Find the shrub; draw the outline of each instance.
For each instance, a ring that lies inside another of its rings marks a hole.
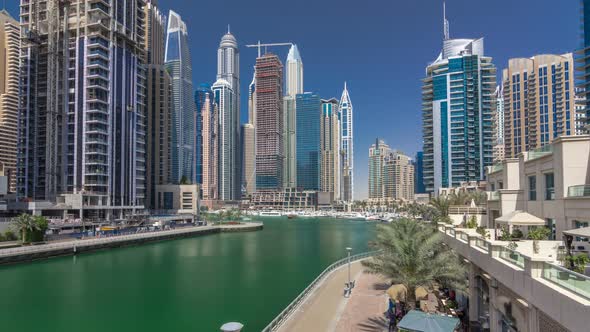
[[[523,236],[523,232],[519,229],[514,229],[511,236],[514,239],[522,239],[524,235]]]
[[[475,229],[478,225],[477,221],[477,217],[474,215],[470,217],[466,224],[466,227],[471,229]]]
[[[14,232],[10,231],[6,231],[4,234],[5,241],[16,241],[18,238],[16,234]]]

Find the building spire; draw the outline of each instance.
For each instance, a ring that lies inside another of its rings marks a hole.
[[[447,2],[443,1],[443,16],[444,34],[444,40],[448,40],[450,38],[449,27],[449,22],[446,17],[446,3]]]
[[[344,85],[344,90],[347,90],[347,83],[345,80]]]
[[[230,24],[228,24],[228,32],[226,33],[230,34],[231,33],[230,30]]]

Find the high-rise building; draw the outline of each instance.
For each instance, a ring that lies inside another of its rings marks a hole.
[[[242,177],[242,185],[245,190],[247,195],[250,195],[256,191],[256,172],[255,174],[256,156],[255,117],[256,96],[255,91],[256,76],[254,72],[253,78],[249,86],[248,93],[248,123],[244,124],[242,128],[242,160],[243,164]]]
[[[241,199],[241,180],[237,168],[241,167],[238,154],[239,152],[238,137],[235,130],[236,119],[235,118],[235,94],[229,82],[223,79],[218,79],[212,87],[219,114],[219,158],[218,162],[219,172],[218,179],[219,199],[224,201]]]
[[[385,163],[391,151],[389,146],[382,140],[376,139],[375,143],[369,148],[369,161],[368,192],[369,199],[382,199],[385,195],[385,185],[384,180],[385,176],[384,172],[385,168]]]
[[[320,98],[317,94],[311,93],[296,94],[296,128],[298,128],[296,135],[296,155],[297,167],[296,171],[297,177],[296,187],[303,190],[320,190],[320,133],[321,103]]]
[[[577,86],[580,92],[579,97],[580,100],[584,100],[585,113],[586,124],[584,130],[585,133],[590,133],[590,85],[590,0],[583,0],[580,2],[582,7],[580,11],[582,15],[581,19],[582,23],[582,48],[576,52],[577,56],[576,61],[576,70],[579,74],[577,78]]]
[[[303,93],[303,63],[297,46],[293,44],[289,51],[286,63],[285,78],[285,93],[283,110],[284,114],[284,131],[283,135],[285,160],[284,165],[283,177],[284,187],[293,188],[297,185],[298,180],[297,169],[297,144],[296,129],[297,117],[296,112],[297,108],[296,103],[296,95]]]
[[[414,184],[415,170],[411,158],[396,150],[389,152],[385,159],[383,174],[383,198],[387,199],[402,200],[414,200]]]
[[[122,217],[144,207],[145,191],[145,166],[146,80],[144,50],[146,21],[144,8],[146,0],[112,0],[109,7],[100,5],[84,7],[70,1],[29,0],[21,2],[21,30],[29,32],[28,38],[22,42],[21,57],[22,66],[18,168],[18,195],[24,199],[56,201],[57,196],[65,195],[66,203],[76,202],[82,215],[108,220]],[[125,8],[125,11],[112,11],[108,8]],[[69,22],[65,26],[57,22]]]
[[[241,198],[241,184],[242,180],[241,175],[242,166],[241,159],[242,156],[240,139],[241,135],[240,130],[240,86],[239,63],[239,52],[236,38],[231,33],[228,27],[228,31],[221,39],[218,50],[217,84],[223,81],[229,83],[229,89],[224,89],[224,96],[223,105],[219,104],[220,146],[220,183],[220,200],[237,200]],[[219,96],[216,91],[216,98]]]
[[[345,82],[343,92],[339,104],[339,108],[341,115],[340,131],[341,135],[340,145],[342,162],[341,160],[341,192],[340,197],[345,202],[352,202],[354,199],[354,131],[353,125],[354,121],[353,116],[353,109],[346,82]]]
[[[171,77],[172,89],[172,104],[171,117],[172,121],[171,152],[172,167],[171,172],[171,182],[178,183],[184,179],[190,182],[196,182],[196,163],[195,154],[196,108],[193,98],[192,67],[191,58],[188,43],[188,33],[186,25],[178,13],[171,10],[168,17],[168,21],[165,58],[165,65]]]
[[[5,9],[0,12],[0,142],[0,164],[4,164],[4,176],[6,176],[8,181],[7,188],[7,192],[16,192],[17,172],[16,173],[17,150],[18,122],[19,100],[19,81],[20,67],[19,63],[20,47],[20,33],[19,22],[12,18]]]
[[[504,122],[505,154],[507,158],[513,158],[522,152],[531,150],[545,146],[559,136],[575,134],[575,103],[574,80],[574,65],[572,53],[560,55],[539,55],[528,58],[517,58],[509,60],[508,67],[503,72],[504,108],[505,117]]]
[[[148,2],[145,7],[146,22],[145,37],[146,69],[147,73],[146,106],[147,112],[146,123],[147,127],[146,144],[146,202],[151,209],[156,207],[156,186],[170,183],[170,172],[171,160],[170,156],[171,132],[171,87],[170,76],[164,65],[164,39],[166,18],[153,3]]]
[[[414,193],[417,194],[422,194],[426,193],[425,186],[424,187],[423,168],[423,153],[422,151],[418,151],[415,158],[414,162],[415,178],[415,182]]]
[[[587,122],[588,120],[586,112],[586,103],[587,105],[586,95],[584,89],[576,86],[575,91],[575,95],[574,99],[575,107],[575,116],[576,126],[575,135],[582,135],[587,133],[590,127],[587,127]]]
[[[498,163],[505,159],[504,131],[504,103],[503,90],[502,86],[497,86],[495,93],[496,101],[496,109],[494,117],[494,133],[493,162]]]
[[[284,123],[282,94],[283,80],[283,66],[279,58],[273,54],[268,53],[257,58],[255,70],[256,76],[255,90],[256,98],[256,121],[255,125],[256,145],[256,190],[280,190],[283,186],[283,165],[284,159],[283,130]]]
[[[200,119],[199,119],[201,130],[201,144],[199,148],[202,174],[201,177],[201,187],[203,201],[214,201],[219,199],[219,179],[219,117],[218,106],[215,102],[215,95],[208,84],[202,84],[195,93],[195,98]]]
[[[493,121],[495,106],[496,69],[491,58],[484,55],[484,39],[448,39],[448,23],[445,17],[445,35],[442,51],[436,60],[426,68],[426,76],[423,80],[422,97],[424,156],[424,180],[427,192],[437,192],[438,188],[457,186],[462,182],[483,180],[485,176],[485,167],[493,163]]]
[[[320,191],[331,193],[334,201],[341,200],[341,153],[341,122],[338,99],[333,98],[328,100],[322,99],[321,102],[320,139]]]

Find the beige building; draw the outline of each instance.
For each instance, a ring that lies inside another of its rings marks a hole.
[[[171,87],[170,76],[164,65],[164,33],[165,17],[155,5],[148,3],[144,8],[147,20],[145,51],[147,66],[147,104],[146,167],[146,201],[148,206],[153,209],[156,205],[156,186],[171,183],[171,157],[170,153],[171,147]]]
[[[386,198],[392,198],[396,200],[414,200],[414,167],[411,161],[411,158],[397,151],[393,151],[385,158],[384,173],[384,194]]]
[[[503,70],[504,112],[504,127],[505,158],[515,158],[519,153],[542,147],[561,135],[574,135],[576,127],[574,82],[574,68],[573,57],[571,53],[560,55],[539,55],[529,58],[517,58],[509,60],[508,68]]]
[[[320,125],[320,192],[333,193],[333,200],[338,201],[340,197],[341,170],[340,165],[340,121],[338,113],[338,101],[334,98],[327,100],[321,99],[322,115]]]
[[[217,105],[213,101],[214,95],[210,92],[205,95],[205,101],[200,112],[202,119],[202,135],[203,139],[202,154],[203,175],[202,178],[202,199],[205,201],[214,201],[219,199],[218,185],[219,163],[219,114]]]
[[[18,124],[17,124],[19,105],[19,73],[20,33],[19,22],[12,18],[5,9],[0,12],[0,143],[0,164],[4,164],[4,174],[7,178],[9,192],[16,192],[16,168]]]
[[[200,189],[198,185],[195,184],[191,185],[175,185],[171,184],[169,185],[160,185],[156,186],[156,209],[162,211],[166,211],[166,213],[177,214],[187,214],[198,215],[199,211],[199,193]]]

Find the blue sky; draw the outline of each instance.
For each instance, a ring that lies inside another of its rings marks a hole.
[[[368,147],[378,137],[383,138],[391,146],[413,156],[421,147],[421,83],[426,65],[437,57],[442,43],[442,0],[310,0],[288,1],[266,0],[223,0],[209,1],[159,0],[162,10],[175,9],[188,25],[195,86],[203,82],[214,83],[216,71],[216,54],[219,41],[229,24],[240,45],[242,94],[245,98],[257,51],[242,46],[260,40],[264,42],[293,42],[298,44],[304,63],[304,89],[319,93],[323,98],[340,97],[344,82],[347,81],[355,111],[355,176],[356,198],[364,198],[367,194]],[[447,0],[447,12],[452,38],[472,38],[485,37],[485,54],[492,57],[498,69],[498,81],[509,58],[530,56],[542,53],[567,53],[579,48],[580,38],[579,0]],[[18,0],[7,0],[9,11],[16,15],[18,11]],[[272,50],[286,59],[288,49],[280,48]],[[247,102],[242,98],[242,118],[244,122],[247,112]]]

